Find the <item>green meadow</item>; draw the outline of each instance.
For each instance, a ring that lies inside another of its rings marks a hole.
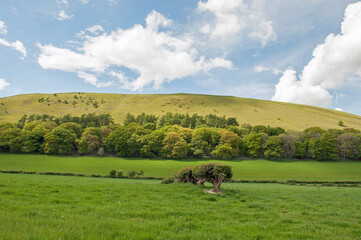
[[[46,172],[77,173],[88,175],[96,174],[101,175],[108,175],[112,169],[119,170],[121,169],[127,172],[134,170],[138,171],[143,170],[145,177],[153,177],[162,178],[171,175],[182,167],[193,166],[208,162],[221,162],[233,166],[233,179],[238,180],[276,180],[280,181],[291,180],[320,181],[361,181],[361,161],[332,161],[322,162],[309,160],[297,161],[293,160],[285,161],[253,160],[243,160],[225,161],[217,160],[205,161],[193,159],[175,160],[153,159],[120,158],[116,157],[97,157],[83,156],[79,157],[69,156],[57,156],[30,154],[8,154],[2,153],[0,156],[0,170],[8,170]]]
[[[275,183],[222,183],[223,195],[212,195],[203,192],[212,185],[200,186],[182,183],[168,184],[160,184],[161,180],[81,177],[0,173],[0,239],[166,239],[359,239],[361,235],[361,184],[325,186],[279,184]],[[207,162],[215,162],[190,159],[176,160],[78,156],[55,156],[31,154],[4,154],[0,155],[0,170],[72,173],[106,175],[113,169],[144,171],[144,177],[165,177],[186,166],[193,166]],[[216,161],[232,165],[235,180],[273,180],[282,181],[289,180],[312,181],[361,181],[361,162],[353,161],[330,161],[326,162],[285,160],[281,161],[250,160]]]
[[[205,187],[188,184],[160,184],[160,180],[143,180],[53,176],[0,173],[0,227],[1,239],[167,239],[361,239],[361,187],[336,187],[298,186],[278,184],[223,183],[224,195],[210,195],[203,192]]]

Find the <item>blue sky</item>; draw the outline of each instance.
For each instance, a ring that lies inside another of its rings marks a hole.
[[[83,92],[126,93],[192,93],[226,95],[306,104],[340,110],[361,115],[361,2],[344,0],[311,0],[299,1],[277,0],[270,1],[262,0],[247,1],[243,0],[194,0],[173,1],[165,0],[45,0],[2,0],[0,6],[0,97],[26,93]]]

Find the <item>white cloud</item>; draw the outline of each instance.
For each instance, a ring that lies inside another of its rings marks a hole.
[[[86,72],[78,72],[78,77],[84,79],[85,81],[86,82],[96,86],[96,85],[98,81],[98,80],[95,75],[84,73]]]
[[[84,4],[87,4],[89,1],[90,0],[78,0]]]
[[[270,71],[275,75],[277,75],[283,72],[282,71],[282,70],[276,68],[266,67],[262,65],[259,65],[254,67],[254,72],[258,73]]]
[[[276,34],[274,31],[272,24],[273,24],[272,21],[266,21],[262,19],[263,20],[254,20],[258,22],[258,23],[256,26],[257,30],[252,31],[247,35],[251,38],[257,40],[261,43],[262,46],[264,46],[268,43],[267,42],[276,40]]]
[[[86,31],[87,31],[93,34],[97,34],[104,31],[103,27],[100,25],[93,25],[93,26],[86,29]]]
[[[26,49],[23,44],[23,43],[18,40],[17,40],[14,42],[10,42],[2,38],[0,38],[0,45],[1,45],[12,48],[15,50],[20,52],[21,54],[22,52],[23,57],[26,57],[27,54]],[[0,21],[0,34],[5,35],[7,34],[7,28],[4,22],[2,21]]]
[[[205,34],[209,35],[214,40],[221,40],[228,41],[242,37],[246,34],[250,38],[257,40],[264,46],[270,41],[274,41],[276,38],[276,34],[273,29],[272,22],[265,19],[265,14],[260,6],[266,4],[262,1],[256,1],[246,2],[242,0],[209,0],[205,2],[200,1],[198,4],[197,10],[202,13],[210,13],[211,17],[206,19],[206,22],[201,27],[200,31]]]
[[[171,25],[172,24],[172,20],[165,17],[161,14],[158,12],[154,10],[153,10],[147,15],[146,20],[146,24],[147,28],[153,30],[153,31],[157,31],[158,29],[158,27],[167,27]]]
[[[310,85],[302,81],[297,80],[296,72],[292,69],[287,69],[283,74],[275,88],[275,93],[271,100],[280,101],[311,105],[323,106],[327,106],[331,103],[332,97],[328,91],[318,85]]]
[[[10,83],[6,82],[5,79],[1,78],[0,79],[0,90],[4,90],[7,86],[10,86]]]
[[[99,82],[97,78],[97,77],[92,74],[90,74],[83,72],[79,71],[77,74],[78,77],[83,79],[86,83],[89,83],[97,87],[108,87],[114,84],[114,83],[110,81],[111,82]]]
[[[214,68],[219,67],[230,69],[232,68],[232,62],[222,58],[214,58],[206,60],[204,56],[199,56],[197,51],[192,45],[195,40],[188,36],[175,36],[171,33],[157,30],[160,27],[166,27],[171,24],[171,20],[166,18],[156,11],[151,11],[146,18],[146,26],[138,25],[128,29],[119,29],[108,34],[104,34],[87,38],[83,43],[80,53],[67,49],[55,47],[51,45],[44,45],[38,44],[41,52],[38,59],[39,64],[46,69],[55,69],[72,72],[89,72],[109,74],[115,76],[112,72],[119,72],[114,70],[118,68],[125,68],[135,73],[137,77],[126,76],[122,78],[123,85],[133,90],[141,90],[145,87],[151,85],[155,88],[159,88],[162,84],[177,79],[183,78],[201,72],[206,72]],[[94,82],[94,78],[88,77],[86,78],[89,83]],[[80,74],[84,80],[86,75]]]
[[[132,89],[132,86],[131,81],[123,72],[119,71],[115,72],[116,71],[112,71],[108,73],[110,75],[117,78],[121,87],[121,88],[126,89]]]
[[[331,103],[332,97],[328,90],[334,90],[342,87],[352,82],[361,81],[361,46],[360,42],[361,36],[361,1],[353,4],[348,5],[345,11],[344,21],[342,22],[340,35],[331,34],[327,36],[324,42],[316,47],[313,52],[313,58],[304,68],[298,79],[295,72],[291,70],[285,71],[279,82],[276,86],[276,90],[272,100],[309,104],[321,106],[327,106]]]
[[[77,34],[78,37],[83,39],[84,38],[89,38],[93,36],[101,34],[101,33],[105,31],[104,30],[102,26],[100,25],[94,25],[82,31]]]
[[[336,111],[342,111],[343,113],[343,109],[341,108],[335,108]]]
[[[7,33],[7,29],[5,23],[6,22],[0,21],[0,34],[2,35],[6,35]]]
[[[95,72],[104,72],[105,68],[106,68],[105,63],[101,62],[101,60],[93,56],[80,54],[68,49],[58,48],[51,45],[47,45],[43,46],[41,44],[37,44],[40,49],[41,53],[38,59],[38,63],[45,69],[54,69],[71,72],[74,72],[87,70]]]
[[[65,11],[66,10],[60,10],[58,14],[57,18],[59,21],[68,20],[72,18],[74,16],[72,15],[67,15]]]

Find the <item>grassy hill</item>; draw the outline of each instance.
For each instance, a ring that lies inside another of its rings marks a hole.
[[[110,113],[117,122],[121,122],[127,113],[138,114],[143,112],[158,115],[162,115],[167,112],[197,114],[201,115],[214,114],[221,116],[232,117],[236,117],[240,123],[249,123],[253,125],[259,124],[282,127],[288,130],[303,130],[308,127],[315,126],[320,126],[324,128],[339,128],[338,123],[341,119],[345,126],[354,128],[361,129],[361,116],[351,114],[322,108],[303,105],[235,97],[229,96],[199,95],[191,94],[156,94],[148,95],[89,93],[77,93],[37,94],[27,94],[8,97],[0,98],[0,122],[15,122],[24,114],[41,114],[45,113],[50,115],[59,116],[67,114],[78,115],[95,112],[96,113]]]

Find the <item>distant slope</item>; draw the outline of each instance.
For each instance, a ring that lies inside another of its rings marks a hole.
[[[90,93],[80,93],[39,94],[29,94],[0,98],[0,122],[15,122],[24,114],[41,114],[45,113],[50,115],[59,116],[67,114],[78,115],[95,112],[96,113],[110,113],[117,122],[121,122],[127,113],[139,114],[143,112],[158,115],[162,115],[167,112],[178,113],[187,113],[191,114],[196,113],[200,115],[215,114],[221,116],[232,117],[236,117],[240,123],[249,123],[253,125],[259,124],[282,127],[288,130],[303,130],[308,127],[315,126],[319,126],[325,128],[339,128],[338,121],[342,120],[346,126],[356,128],[361,130],[361,116],[351,114],[318,107],[286,103],[226,96],[183,94],[160,94],[140,95],[118,94]]]

